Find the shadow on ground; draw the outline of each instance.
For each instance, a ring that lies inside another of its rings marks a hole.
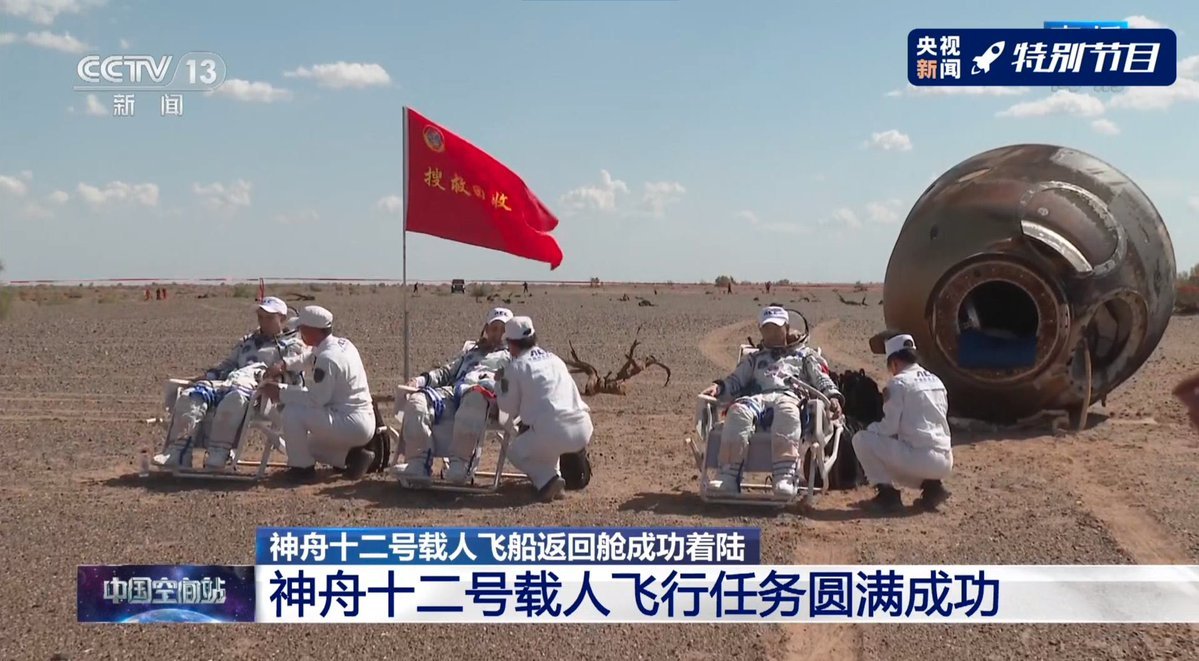
[[[798,516],[815,521],[838,522],[882,518],[904,518],[924,513],[919,508],[909,507],[895,514],[879,514],[862,508],[858,502],[846,508],[828,507],[822,499],[810,507],[797,502],[787,507],[770,507],[747,504],[743,506],[705,503],[695,493],[646,493],[642,492],[623,503],[618,509],[624,511],[674,516],[699,516],[711,518],[747,518],[772,519],[784,516]]]
[[[501,484],[497,491],[489,493],[462,493],[424,489],[407,489],[400,486],[397,480],[383,477],[375,477],[355,482],[348,482],[322,489],[320,495],[343,500],[364,500],[371,503],[370,507],[431,510],[488,509],[501,509],[540,504],[528,483],[505,482]]]

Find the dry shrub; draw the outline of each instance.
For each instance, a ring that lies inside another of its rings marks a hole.
[[[492,294],[492,289],[489,284],[481,283],[473,283],[468,291],[470,296],[476,299],[476,301]]]
[[[256,295],[256,288],[248,284],[243,283],[241,284],[234,285],[232,292],[232,296],[235,298],[254,298]]]
[[[1176,283],[1176,292],[1174,313],[1181,315],[1190,315],[1199,314],[1199,284],[1189,280]]]
[[[0,288],[0,321],[2,321],[8,317],[15,297],[13,290],[10,288],[4,287],[6,288]]]

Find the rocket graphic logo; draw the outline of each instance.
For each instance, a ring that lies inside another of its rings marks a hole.
[[[1004,41],[994,42],[982,55],[973,58],[974,66],[972,67],[971,74],[976,75],[980,73],[988,73],[991,65],[1004,51],[1005,45]]]

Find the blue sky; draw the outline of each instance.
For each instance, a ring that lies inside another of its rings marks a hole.
[[[420,235],[409,235],[409,278],[671,280],[694,283],[726,272],[743,279],[880,280],[903,218],[927,183],[954,164],[984,149],[1020,142],[1052,142],[1088,151],[1122,169],[1144,188],[1166,219],[1181,268],[1199,261],[1199,7],[1193,3],[1095,2],[1046,9],[1046,2],[958,3],[495,0],[467,2],[220,2],[194,3],[68,0],[0,0],[0,255],[10,279],[174,277],[401,277],[401,227],[395,203],[402,191],[401,106],[408,104],[498,157],[521,175],[561,220],[556,235],[566,256],[557,272],[537,262]],[[1164,25],[1176,30],[1185,78],[1170,89],[1052,95],[1044,88],[994,94],[913,94],[906,84],[906,37],[914,27],[1039,27],[1044,20],[1131,18],[1136,25]],[[217,51],[228,65],[227,81],[215,95],[187,94],[182,117],[161,117],[156,93],[138,93],[133,117],[111,117],[111,94],[75,92],[77,62],[85,54],[180,54],[198,50]]]

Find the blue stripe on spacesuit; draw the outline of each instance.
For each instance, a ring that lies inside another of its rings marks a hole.
[[[420,392],[424,394],[433,410],[433,419],[432,424],[435,425],[440,422],[445,412],[445,399],[442,394],[431,388],[423,388]]]
[[[189,398],[201,401],[210,406],[217,404],[222,398],[222,394],[216,390],[206,385],[201,384],[189,388],[187,394]]]

